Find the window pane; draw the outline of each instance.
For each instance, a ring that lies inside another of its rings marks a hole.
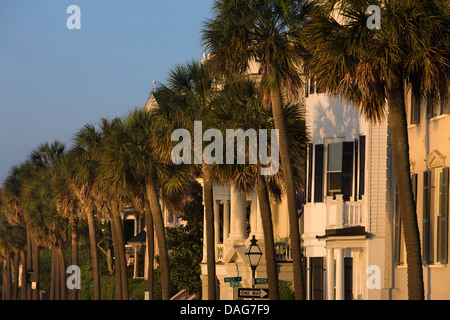
[[[342,173],[340,172],[336,172],[338,173],[328,173],[328,196],[333,195],[341,192],[342,180]]]
[[[323,202],[323,194],[324,172],[324,146],[322,145],[316,145],[315,148],[315,164],[314,187],[314,202]]]
[[[427,118],[434,118],[432,117],[436,116],[435,108],[434,104],[436,103],[431,95],[428,95],[427,98]]]
[[[328,145],[328,172],[341,172],[342,170],[342,162],[343,148],[343,144],[341,143],[333,143]]]
[[[411,109],[410,107],[411,113],[411,124],[418,124],[420,120],[420,104],[416,101],[417,99],[415,98],[413,93],[411,93]]]

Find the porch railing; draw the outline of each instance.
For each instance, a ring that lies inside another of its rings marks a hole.
[[[278,262],[288,262],[292,261],[291,248],[290,244],[285,242],[279,242],[275,243],[275,248],[276,258]]]
[[[365,216],[365,197],[363,197],[363,200],[357,201],[344,201],[342,195],[336,195],[336,199],[333,199],[333,197],[327,197],[326,205],[327,217],[327,229],[334,229],[353,226],[361,226],[365,224],[364,218]]]

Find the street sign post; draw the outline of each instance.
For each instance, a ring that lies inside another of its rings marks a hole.
[[[244,288],[238,288],[238,298],[241,299],[269,299],[269,289],[262,289]]]

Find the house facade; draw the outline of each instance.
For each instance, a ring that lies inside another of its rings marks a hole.
[[[440,100],[435,100],[425,97],[419,101],[413,97],[409,88],[406,92],[409,144],[410,150],[411,174],[416,204],[419,229],[421,238],[425,299],[430,300],[441,299],[446,300],[450,299],[450,269],[448,263],[448,230],[449,200],[450,194],[449,187],[450,145],[450,104]],[[392,276],[390,280],[392,285],[392,299],[407,299],[407,276],[406,253],[400,216],[396,203],[396,195],[394,191],[392,195],[393,203],[391,209],[393,213],[392,238]]]
[[[258,245],[263,253],[262,258],[256,270],[255,278],[267,278],[265,258],[264,239],[258,197],[256,193],[244,194],[234,187],[229,185],[214,185],[213,190],[214,208],[215,248],[216,274],[218,281],[218,299],[223,300],[236,300],[236,287],[247,288],[252,288],[252,275],[251,268],[247,259],[245,253],[250,244],[250,240],[255,236]],[[287,283],[293,281],[292,268],[292,260],[290,252],[289,235],[289,230],[286,201],[279,202],[271,201],[277,262],[279,270],[279,281]],[[205,227],[203,242],[203,260],[201,264],[203,289],[202,296],[207,298],[207,278],[206,231]],[[231,282],[225,278],[239,278],[243,280]],[[256,287],[267,288],[267,284],[257,285]],[[203,179],[198,179],[199,183],[203,185]]]
[[[313,78],[306,81],[304,96],[307,126],[311,139],[308,151],[303,212],[300,219],[306,294],[309,300],[387,300],[408,299],[406,253],[401,223],[393,162],[388,118],[378,123],[367,121],[353,105],[319,91]],[[412,96],[411,89],[405,91],[408,125],[411,171],[422,249],[425,299],[450,299],[450,270],[448,266],[448,226],[449,204],[450,104],[425,98],[419,101]],[[254,235],[264,255],[256,271],[256,278],[266,278],[264,251],[264,240],[257,194],[242,194],[231,185],[215,185],[213,190],[215,235],[216,271],[218,282],[218,298],[225,300],[236,299],[236,287],[252,287],[252,274],[245,253]],[[280,282],[288,283],[293,281],[286,200],[271,202]],[[206,234],[204,230],[202,271],[203,297],[207,297]],[[251,63],[248,74],[257,77],[257,64]],[[156,103],[152,94],[145,107],[151,109]],[[228,278],[241,277],[242,281],[230,283]],[[256,287],[268,287],[263,284]]]
[[[389,198],[389,190],[392,170],[388,168],[391,163],[387,121],[376,124],[366,121],[355,107],[337,98],[332,98],[316,89],[313,79],[307,82],[306,115],[312,141],[309,147],[307,172],[306,201],[304,212],[304,228],[302,236],[307,266],[307,298],[311,300],[321,300],[384,299],[388,298],[387,283],[383,283],[389,266],[390,253],[389,246],[389,215],[386,209]],[[378,277],[377,281],[369,285],[372,275]]]
[[[405,247],[402,232],[388,121],[373,123],[361,116],[355,107],[337,98],[332,98],[315,88],[313,80],[307,82],[305,99],[307,126],[311,136],[308,157],[304,212],[300,220],[305,270],[305,284],[308,300],[388,300],[407,299],[407,272]],[[406,93],[412,181],[417,207],[417,213],[421,238],[426,299],[450,299],[450,271],[448,267],[449,162],[447,157],[450,151],[450,106],[439,101],[432,102],[426,100],[416,103],[408,90]],[[241,287],[251,287],[251,270],[244,253],[254,234],[263,251],[264,241],[257,198],[255,194],[241,194],[229,185],[214,187],[215,219],[216,270],[219,283],[220,299],[235,299],[235,290],[224,278],[233,277],[242,277],[242,282],[235,284]],[[292,282],[292,260],[289,253],[289,231],[286,202],[272,202],[272,207],[280,281]],[[201,269],[205,297],[207,291],[206,245]],[[257,278],[266,278],[265,263],[263,258],[257,270]]]

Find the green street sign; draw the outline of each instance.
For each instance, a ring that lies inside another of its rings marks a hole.
[[[255,284],[268,284],[268,279],[266,278],[255,278]]]
[[[224,278],[224,282],[238,282],[242,281],[242,277],[231,277],[227,278]]]
[[[239,287],[240,283],[241,282],[236,282],[232,281],[231,283],[230,281],[230,287]]]

